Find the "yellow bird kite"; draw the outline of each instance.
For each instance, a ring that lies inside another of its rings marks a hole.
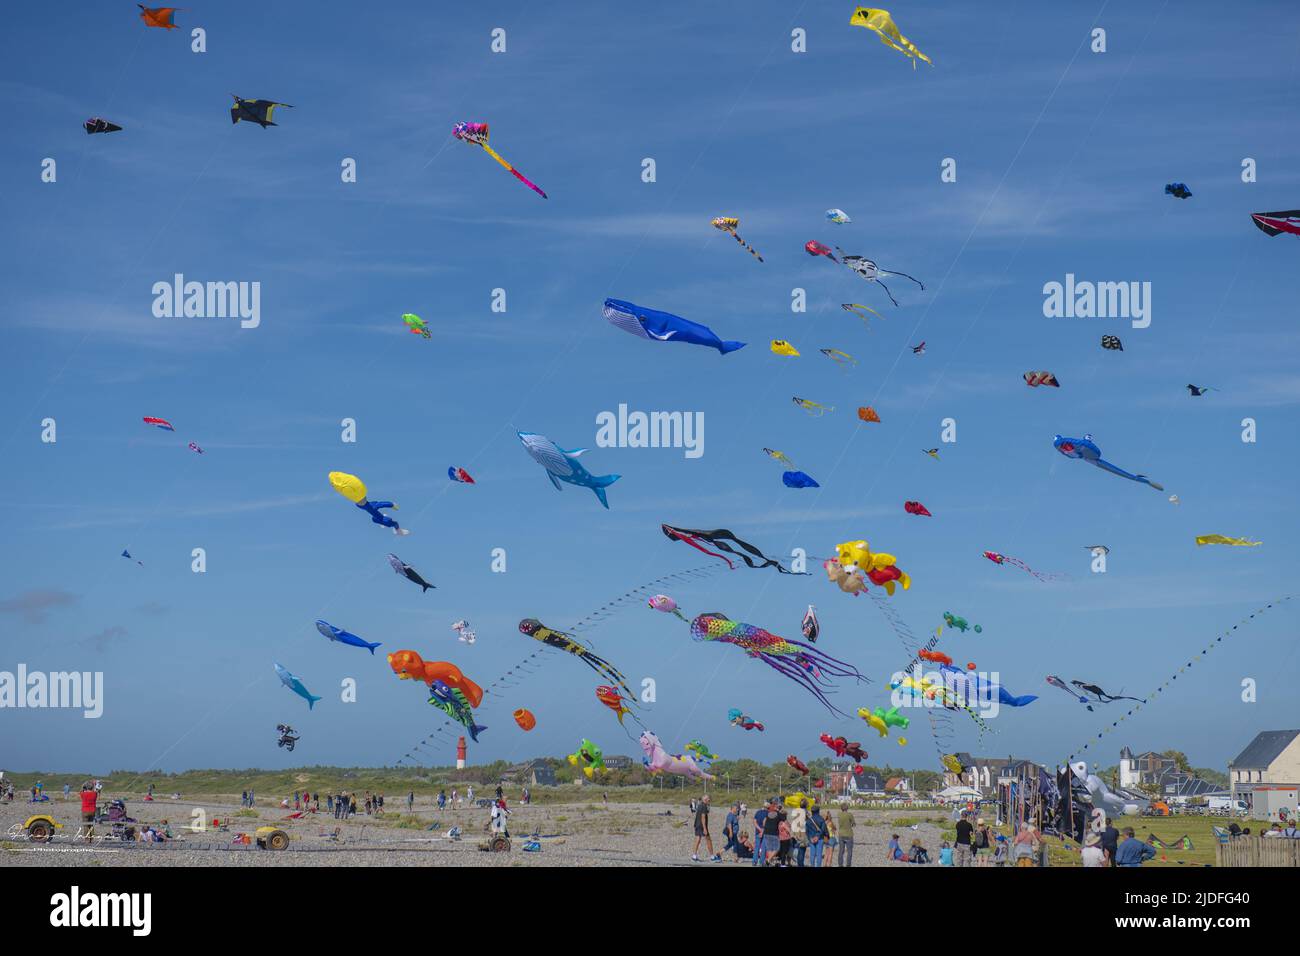
[[[915,70],[917,58],[932,65],[931,59],[920,51],[916,46],[901,33],[887,10],[863,7],[857,7],[850,20],[850,24],[864,27],[877,33],[883,43],[911,58]]]

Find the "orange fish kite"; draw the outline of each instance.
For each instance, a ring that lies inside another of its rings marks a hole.
[[[595,694],[598,700],[607,707],[614,711],[621,725],[623,725],[623,715],[633,713],[625,704],[625,699],[616,688],[608,685],[601,685],[596,688]]]

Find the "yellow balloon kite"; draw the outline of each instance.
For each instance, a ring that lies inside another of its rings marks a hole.
[[[359,504],[366,500],[367,490],[363,481],[355,475],[335,471],[329,473],[328,477],[334,490],[355,504]]]
[[[916,46],[901,33],[887,10],[862,7],[857,7],[850,20],[851,25],[861,26],[877,33],[883,43],[911,58],[915,71],[917,58],[932,65],[931,59],[920,51]]]

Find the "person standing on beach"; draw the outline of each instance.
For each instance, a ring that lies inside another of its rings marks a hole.
[[[471,808],[474,804],[474,790],[472,785],[467,787],[466,798],[466,802]]]
[[[753,856],[751,865],[758,866],[765,864],[766,855],[764,851],[764,824],[769,811],[767,803],[759,806],[754,816]]]
[[[354,793],[349,796],[348,812],[347,816],[351,816],[357,813],[358,806],[355,794]]]
[[[854,840],[854,832],[855,818],[846,805],[840,809],[837,822],[838,826],[838,867],[852,866]]]
[[[1143,862],[1156,856],[1156,850],[1149,845],[1136,839],[1133,827],[1126,827],[1123,832],[1125,840],[1119,845],[1116,856],[1116,867],[1140,867]]]
[[[824,851],[822,863],[824,867],[834,867],[834,852],[838,841],[836,824],[833,815],[828,811],[822,818],[827,831],[825,840],[823,842]]]
[[[83,822],[87,823],[92,825],[84,829],[86,837],[93,836],[93,825],[96,818],[98,793],[88,781],[82,785],[81,794],[81,809]]]
[[[781,826],[785,821],[776,796],[769,800],[764,820],[762,844],[764,865],[770,866],[779,859],[781,850],[781,841],[780,836]]]
[[[955,867],[966,867],[971,866],[973,834],[974,829],[967,817],[967,811],[962,811],[956,827],[955,848]]]
[[[414,794],[411,790],[408,794],[407,800],[408,814],[413,813]]]
[[[1120,835],[1118,830],[1110,819],[1107,819],[1105,828],[1101,834],[1100,846],[1107,859],[1109,867],[1116,867],[1115,859]]]
[[[815,804],[805,822],[805,836],[807,844],[807,855],[811,858],[809,862],[810,868],[820,868],[824,852],[824,843],[827,837],[827,829],[825,820],[821,817],[820,808]]]
[[[697,803],[695,813],[694,824],[695,842],[692,857],[693,862],[699,862],[698,854],[702,838],[706,843],[711,862],[721,862],[721,856],[715,852],[710,833],[708,818],[710,797],[706,793]]]
[[[446,809],[447,796],[445,790],[440,790],[437,799],[437,805],[440,812]],[[454,791],[453,789],[453,802],[454,800]]]
[[[1081,861],[1083,866],[1101,868],[1106,866],[1105,854],[1100,845],[1101,841],[1100,836],[1096,833],[1089,833],[1085,839],[1083,848],[1081,852]]]

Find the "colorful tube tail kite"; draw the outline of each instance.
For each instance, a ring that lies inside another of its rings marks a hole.
[[[1163,486],[1142,475],[1130,473],[1100,458],[1100,449],[1093,441],[1091,435],[1086,435],[1082,438],[1069,438],[1058,434],[1054,438],[1053,445],[1059,452],[1067,457],[1082,460],[1111,473],[1130,480],[1146,484],[1158,491],[1164,491]]]
[[[760,262],[764,262],[763,257],[751,246],[738,235],[737,231],[740,219],[732,217],[717,217],[710,221],[712,226],[730,235],[755,258]]]
[[[858,364],[856,359],[852,356],[840,350],[832,348],[823,348],[819,350],[822,354],[843,367],[855,366]]]
[[[99,117],[93,117],[86,120],[83,126],[87,134],[108,133],[116,131],[120,131],[124,128]]]
[[[867,28],[876,33],[885,45],[902,53],[911,59],[915,71],[917,58],[933,65],[929,57],[924,54],[909,40],[903,36],[887,10],[862,7],[858,7],[851,17],[850,24]]]
[[[878,318],[884,318],[875,310],[862,304],[854,303],[842,303],[841,308],[847,312],[858,315],[870,329],[869,321],[867,316],[863,313],[867,311]]]
[[[822,688],[830,685],[826,675],[848,677],[861,681],[867,680],[855,667],[832,657],[811,645],[778,636],[758,627],[729,619],[722,614],[712,612],[696,616],[689,629],[693,640],[728,643],[741,648],[748,656],[760,659],[770,667],[802,686],[832,712],[848,717],[831,704]]]
[[[594,653],[566,633],[548,628],[536,619],[529,618],[521,621],[518,627],[521,633],[550,647],[569,653],[582,660],[593,670],[610,680],[631,699],[633,695],[626,682],[626,678],[617,668]]]
[[[792,401],[811,416],[816,417],[820,417],[826,413],[835,411],[833,406],[826,406],[820,403],[798,397],[792,397]]]
[[[664,342],[673,341],[715,348],[724,355],[744,347],[745,342],[721,340],[710,328],[670,313],[645,308],[627,301],[607,298],[604,303],[603,315],[610,324],[639,338]]]
[[[1052,373],[1045,371],[1032,371],[1024,373],[1023,377],[1027,385],[1031,387],[1036,387],[1043,385],[1060,388],[1059,382]]]
[[[1001,565],[1006,564],[1020,569],[1040,580],[1045,582],[1061,579],[1062,575],[1050,573],[1042,573],[1036,571],[1019,559],[992,551],[984,551],[983,556],[994,563]]]
[[[281,106],[292,109],[292,105],[266,100],[247,100],[232,94],[234,101],[230,111],[233,124],[238,124],[241,120],[255,123],[264,129],[268,127],[277,125],[271,118],[275,108]]]
[[[669,541],[682,541],[708,555],[720,558],[726,562],[730,568],[734,569],[732,562],[723,555],[708,550],[698,542],[705,541],[717,549],[733,556],[742,561],[751,569],[773,567],[780,573],[788,574],[793,573],[782,566],[780,562],[767,556],[751,544],[742,540],[726,529],[704,530],[679,528],[662,524],[661,529]],[[746,553],[742,553],[731,546],[732,542]]]
[[[1284,233],[1295,236],[1300,237],[1300,210],[1255,213],[1251,214],[1252,220],[1257,227],[1268,236],[1273,237]]]
[[[174,21],[174,13],[182,8],[161,7],[157,8],[148,8],[141,4],[137,4],[141,11],[139,16],[147,27],[162,28],[169,30],[178,28]]]
[[[1210,544],[1253,547],[1261,545],[1262,541],[1252,541],[1242,537],[1231,537],[1218,534],[1199,535],[1195,539],[1197,545],[1202,546]]]
[[[452,135],[463,142],[474,145],[479,145],[489,155],[521,182],[544,199],[548,198],[546,193],[539,187],[524,176],[492,149],[488,142],[489,136],[489,125],[484,123],[459,122],[453,128]]]
[[[793,469],[797,468],[794,462],[783,453],[778,450],[767,448],[762,448],[763,452],[773,459],[786,465]]]

